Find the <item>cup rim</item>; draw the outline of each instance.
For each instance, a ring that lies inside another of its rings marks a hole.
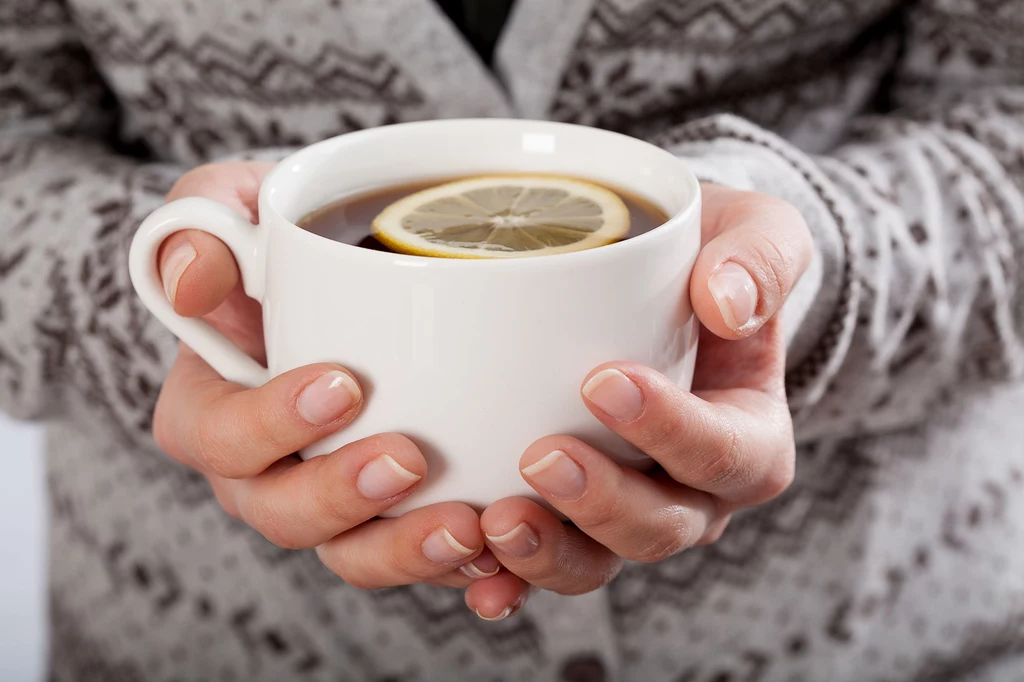
[[[575,124],[543,120],[508,118],[456,118],[394,123],[345,133],[305,146],[282,159],[265,177],[259,192],[260,222],[264,221],[263,210],[269,208],[294,238],[318,248],[342,249],[343,253],[381,263],[418,268],[522,268],[553,264],[568,267],[574,260],[620,258],[632,250],[647,248],[649,243],[665,238],[669,233],[689,225],[692,214],[700,209],[701,193],[698,179],[684,162],[666,150],[649,142],[617,132]],[[668,216],[665,222],[642,234],[600,247],[570,252],[518,258],[442,258],[378,251],[340,242],[306,230],[281,215],[272,204],[270,197],[278,176],[302,157],[315,154],[317,150],[366,137],[374,137],[417,128],[454,127],[466,124],[504,126],[515,125],[530,126],[532,133],[539,127],[555,132],[568,129],[598,136],[616,137],[664,156],[678,166],[688,189],[689,199],[681,209]]]

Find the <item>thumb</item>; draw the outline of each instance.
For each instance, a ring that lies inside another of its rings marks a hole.
[[[227,298],[239,281],[239,271],[230,250],[216,237],[198,230],[185,230],[174,234],[167,238],[160,248],[158,260],[161,277],[166,295],[178,314],[188,317],[197,317],[210,313]]]
[[[208,314],[218,307],[235,288],[239,280],[239,271],[230,250],[216,237],[198,230],[185,230],[169,236],[161,246],[158,257],[159,270],[166,294],[178,314],[189,317],[196,317]],[[186,197],[204,197],[225,205],[251,220],[255,220],[258,191],[264,175],[272,168],[272,164],[252,162],[235,162],[204,165],[191,170],[180,178],[167,197],[169,201]]]
[[[813,253],[813,244],[805,220],[793,206],[775,197],[705,185],[702,227],[705,244],[697,258],[690,283],[692,305],[701,323],[720,338],[737,339],[749,337],[779,310],[810,263]]]

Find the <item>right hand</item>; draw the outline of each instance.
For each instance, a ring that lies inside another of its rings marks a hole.
[[[493,579],[500,565],[484,544],[477,512],[462,503],[444,503],[416,510],[394,519],[374,519],[377,515],[409,496],[427,473],[427,463],[413,442],[398,434],[382,434],[352,443],[326,455],[303,462],[293,453],[346,426],[359,412],[363,397],[356,379],[344,367],[323,363],[293,369],[252,390],[226,381],[189,347],[181,343],[179,354],[163,386],[154,415],[154,434],[157,444],[174,459],[204,474],[226,513],[249,524],[275,544],[288,549],[314,548],[325,565],[349,584],[368,589],[422,582],[463,588],[478,579],[509,580],[507,572]],[[260,305],[241,292],[238,269],[228,248],[208,233],[190,230],[174,234],[162,244],[158,260],[164,287],[178,315],[203,318],[259,362],[265,363]],[[169,193],[167,201],[196,195],[220,202],[255,222],[258,188],[272,164],[245,162],[201,166],[183,176]]]

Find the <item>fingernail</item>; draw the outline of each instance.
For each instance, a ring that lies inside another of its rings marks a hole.
[[[387,499],[402,492],[421,479],[421,476],[417,475],[401,466],[394,458],[387,454],[376,457],[364,466],[357,477],[356,486],[360,493],[368,499],[381,500]]]
[[[359,402],[361,395],[360,389],[353,379],[342,371],[332,371],[323,375],[303,389],[296,402],[296,408],[302,418],[311,424],[317,425],[329,423],[343,415]]]
[[[523,522],[510,531],[500,536],[486,535],[487,539],[495,545],[503,552],[515,557],[522,559],[528,558],[537,552],[539,545],[539,539],[536,533],[527,523]]]
[[[483,620],[491,622],[503,620],[508,617],[513,613],[514,609],[512,606],[508,606],[495,616],[491,617],[484,616],[479,610],[473,609],[476,615]]]
[[[430,560],[439,564],[446,564],[461,560],[473,554],[473,550],[469,549],[458,542],[446,528],[440,528],[429,535],[423,542],[421,546],[424,555]]]
[[[725,323],[732,330],[739,330],[749,322],[754,316],[758,300],[758,292],[756,284],[746,269],[733,262],[726,262],[711,275],[708,281],[709,289],[719,308]]]
[[[483,615],[477,608],[473,608],[474,613],[483,620],[492,622],[502,620],[518,612],[524,605],[526,601],[527,595],[523,593],[514,604],[508,606],[495,616],[489,617]]]
[[[595,375],[584,385],[582,392],[593,403],[614,418],[620,421],[631,421],[639,415],[643,408],[644,400],[639,387],[623,373],[615,369],[605,369]]]
[[[163,283],[167,299],[173,304],[180,279],[186,269],[196,257],[197,253],[191,242],[185,241],[177,246],[167,257],[162,270]]]
[[[473,561],[460,567],[460,571],[469,578],[476,580],[492,577],[498,573],[500,569],[500,564],[495,556],[489,552],[485,553]]]
[[[533,482],[554,497],[570,500],[580,497],[586,489],[586,476],[584,471],[575,461],[560,450],[555,450],[537,462],[522,469],[522,473]]]

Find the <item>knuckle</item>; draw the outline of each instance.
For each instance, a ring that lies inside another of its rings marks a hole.
[[[767,269],[766,276],[769,280],[768,284],[778,285],[778,292],[783,294],[795,282],[795,276],[805,268],[813,256],[813,239],[806,221],[800,211],[790,203],[777,197],[763,194],[756,194],[757,213],[762,216],[768,215],[775,225],[784,227],[783,231],[775,233],[785,246],[784,249],[772,238],[760,232],[751,232],[751,238],[755,240],[753,246]]]
[[[166,381],[160,391],[154,411],[151,429],[154,440],[159,449],[177,461],[185,464],[189,464],[187,454],[182,446],[180,421],[173,419],[174,411],[170,405],[174,402],[175,392],[170,386],[170,382]],[[178,368],[177,363],[168,376],[176,372]]]
[[[345,583],[360,590],[373,590],[388,586],[380,580],[380,573],[365,571],[353,571],[350,562],[346,561],[343,554],[329,544],[317,546],[316,552],[319,559],[323,565]]]
[[[307,474],[314,483],[310,487],[309,492],[313,512],[320,519],[327,521],[338,533],[343,532],[364,519],[353,519],[354,506],[352,505],[351,498],[345,491],[345,485],[330,471],[331,467],[330,455],[320,457],[316,457],[306,461],[304,465],[307,469]]]
[[[171,423],[165,416],[159,402],[153,416],[152,433],[155,442],[160,450],[174,457],[178,448],[178,441]]]
[[[762,265],[762,283],[763,293],[769,302],[778,302],[786,295],[791,284],[794,280],[793,271],[793,265],[775,242],[764,234],[754,232],[751,236],[752,241],[751,245]]]
[[[561,595],[570,596],[576,596],[590,593],[606,585],[612,581],[619,571],[617,570],[613,572],[605,571],[590,574],[567,581],[557,587],[554,591]]]
[[[229,490],[224,485],[209,477],[206,478],[209,484],[219,505],[220,505],[224,512],[237,521],[243,521],[242,517],[235,499]]]
[[[778,462],[767,471],[763,485],[763,492],[766,501],[779,496],[791,486],[795,478],[795,449],[790,447],[778,458]]]
[[[685,548],[685,544],[677,538],[669,537],[664,538],[653,538],[626,557],[632,561],[649,564],[660,562],[674,555]]]
[[[664,406],[658,405],[665,398],[660,395],[653,403],[654,408],[645,411],[634,425],[633,431],[636,445],[645,452],[675,460],[688,449],[689,443],[688,435],[700,425],[687,410],[671,403]]]
[[[249,495],[245,501],[242,514],[244,521],[263,535],[269,541],[275,545],[284,549],[303,549],[303,544],[295,531],[294,524],[284,517],[281,508],[263,496],[257,495]]]
[[[614,580],[621,570],[624,558],[606,550],[594,553],[580,552],[581,548],[577,542],[569,540],[558,554],[548,557],[542,568],[530,566],[527,571],[516,571],[520,576],[529,583],[544,587],[560,594],[573,596],[589,593],[602,587]],[[535,572],[529,573],[531,567]]]
[[[805,225],[805,221],[799,210],[790,202],[775,195],[757,192],[750,192],[750,200],[747,205],[751,213],[761,216],[769,215],[776,222],[788,225]]]
[[[255,402],[251,413],[250,422],[251,431],[255,434],[257,442],[275,455],[275,460],[290,454],[295,449],[281,431],[281,422],[277,408],[266,400],[260,399]]]
[[[604,586],[612,582],[618,576],[622,569],[624,559],[613,554],[611,560],[606,563],[601,569],[592,573],[592,579],[583,593],[591,592]]]
[[[682,436],[687,430],[684,423],[679,419],[681,415],[674,415],[675,419],[667,419],[660,415],[652,415],[650,419],[645,420],[641,426],[644,436],[645,449],[653,453],[671,453],[675,455],[686,450],[680,442]]]
[[[342,562],[326,560],[321,556],[321,560],[327,568],[345,583],[360,590],[371,590],[380,588],[381,586],[373,575],[367,572],[358,572],[352,571],[346,563]]]
[[[586,594],[602,586],[602,585],[591,586],[590,584],[578,583],[570,583],[563,586],[559,586],[553,590],[557,594],[565,596],[578,596]]]
[[[602,495],[600,500],[589,501],[579,512],[572,515],[574,519],[581,528],[592,529],[611,528],[620,526],[626,522],[630,515],[625,498],[613,491],[608,495]]]
[[[653,525],[649,532],[644,534],[645,541],[637,546],[626,558],[636,562],[649,564],[660,562],[694,545],[691,525],[682,514],[676,513],[666,519]]]
[[[792,203],[774,195],[761,195],[770,204],[770,209],[775,212],[778,220],[788,225],[797,225],[804,224],[804,219],[801,213]]]
[[[378,581],[365,574],[361,575],[346,576],[338,574],[343,581],[351,586],[361,590],[372,590],[379,589],[383,587]]]
[[[195,430],[192,441],[193,457],[202,466],[215,474],[224,478],[235,479],[245,478],[250,474],[241,463],[231,447],[224,441],[219,424],[214,423],[210,420],[202,420]]]
[[[189,170],[180,177],[172,186],[166,198],[169,201],[183,197],[196,195],[212,180],[220,178],[224,172],[232,164],[223,162],[205,164]]]
[[[743,449],[742,438],[738,428],[733,424],[726,424],[717,445],[713,447],[702,468],[701,474],[707,485],[714,487],[719,487],[732,482],[743,475],[744,470],[743,461]]]
[[[800,211],[788,203],[787,208],[790,213],[789,223],[792,227],[797,254],[803,266],[810,261],[813,256],[814,250],[814,240],[809,226],[804,217]]]

